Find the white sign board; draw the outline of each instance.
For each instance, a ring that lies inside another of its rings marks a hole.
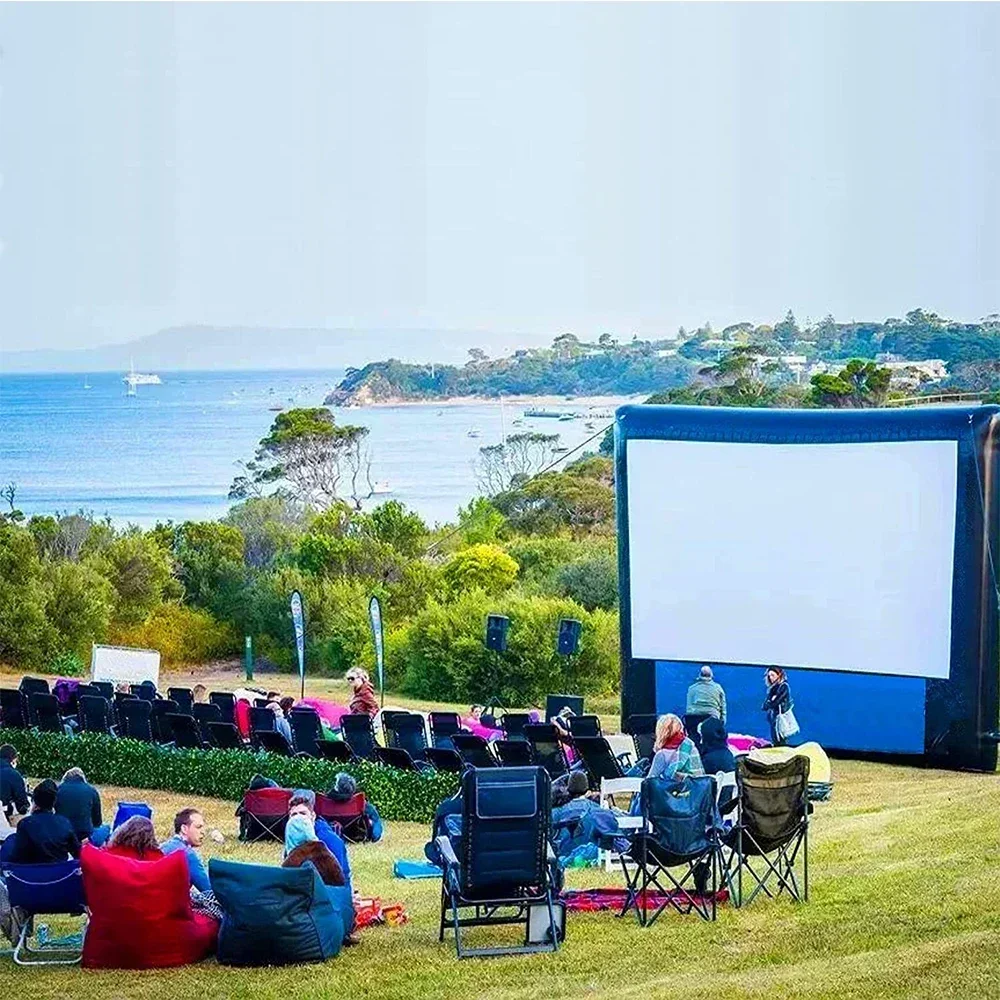
[[[158,686],[159,678],[160,652],[153,650],[95,644],[92,648],[91,672],[93,681],[107,681],[115,683],[139,684],[145,681],[151,681]]]

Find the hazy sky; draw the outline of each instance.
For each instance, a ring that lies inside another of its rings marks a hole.
[[[474,328],[532,332],[668,332],[680,325],[774,319],[791,306],[799,316],[881,319],[919,305],[969,320],[1000,309],[1000,6],[984,5],[321,4],[5,4],[0,5],[0,242],[0,345],[6,348],[91,346],[183,323]]]

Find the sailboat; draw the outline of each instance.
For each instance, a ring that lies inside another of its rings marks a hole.
[[[90,390],[92,387],[89,382],[89,376],[85,376],[85,379],[83,387],[84,390]]]

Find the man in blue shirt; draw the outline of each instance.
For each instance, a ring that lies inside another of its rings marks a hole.
[[[211,886],[206,869],[197,851],[204,841],[206,825],[202,813],[196,809],[189,807],[178,812],[174,819],[174,835],[160,846],[164,855],[183,850],[187,861],[191,885],[203,892],[210,892]]]
[[[345,843],[325,819],[315,816],[315,793],[308,789],[299,789],[294,791],[289,803],[289,818],[298,815],[308,818],[313,824],[317,837],[330,851],[338,861],[343,872],[346,886],[352,891],[351,873]]]

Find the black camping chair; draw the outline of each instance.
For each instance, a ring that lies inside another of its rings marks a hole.
[[[192,715],[178,712],[165,714],[160,720],[161,728],[166,728],[175,746],[182,749],[202,749],[207,745],[202,737],[201,729]]]
[[[318,745],[324,738],[320,717],[314,709],[306,707],[292,708],[287,717],[292,731],[295,749],[297,753],[315,757],[321,756]],[[340,741],[332,741],[342,745]]]
[[[198,725],[201,735],[202,743],[206,745],[213,745],[208,728],[209,724],[216,722],[222,722],[222,715],[218,705],[210,703],[195,703],[192,709],[194,718]]]
[[[469,733],[456,733],[452,738],[456,750],[465,766],[476,768],[495,768],[499,766],[499,762],[490,749],[486,741],[480,736]]]
[[[405,750],[415,762],[423,760],[427,746],[425,723],[423,717],[419,713],[399,712],[394,712],[390,722],[385,728],[386,744],[390,747]]]
[[[254,706],[250,708],[250,726],[251,732],[255,733],[259,731],[268,731],[273,732],[277,730],[275,713],[272,709]]]
[[[167,693],[167,697],[178,705],[178,713],[192,715],[193,701],[193,693],[190,688],[178,687],[169,687]]]
[[[25,702],[20,689],[0,689],[0,720],[4,727],[14,729],[23,729],[27,727],[28,723]]]
[[[96,685],[92,683],[82,683],[78,685],[76,693],[78,698],[86,696],[104,696],[103,691]],[[77,703],[77,709],[79,706]]]
[[[371,718],[367,714],[359,713],[351,713],[341,716],[341,732],[355,758],[376,761],[375,751],[378,747]]]
[[[416,771],[429,769],[430,765],[423,761],[416,761],[406,750],[399,747],[386,747],[376,746],[374,753],[374,759],[382,765],[405,771]]]
[[[702,722],[713,716],[707,714],[693,713],[683,715],[683,722],[686,734],[695,744],[699,752],[702,746],[699,728]]]
[[[140,699],[145,701],[152,702],[156,700],[157,689],[153,682],[146,680],[137,685],[130,685],[130,692]]]
[[[449,910],[458,958],[556,951],[563,936],[565,909],[555,901],[559,878],[557,861],[549,843],[551,783],[542,767],[465,770],[462,779],[462,837],[457,851],[446,835],[434,841],[444,861],[442,884],[439,941],[443,941]],[[514,924],[526,927],[523,946],[466,948],[462,939],[463,927]],[[471,910],[474,915],[462,917],[461,912]]]
[[[209,703],[218,706],[221,714],[221,721],[235,725],[235,696],[229,692],[209,692]]]
[[[114,684],[109,681],[92,681],[91,683],[93,687],[97,688],[100,692],[109,702],[113,701],[114,695]]]
[[[579,737],[601,737],[602,733],[600,718],[596,715],[565,716],[566,724],[575,741]]]
[[[654,714],[631,715],[627,720],[626,731],[632,736],[636,751],[636,761],[651,760],[654,754],[655,732],[658,716]]]
[[[344,740],[328,739],[318,739],[315,744],[318,757],[331,762],[341,764],[350,762],[354,757],[350,747]]]
[[[31,726],[41,731],[63,733],[65,728],[59,710],[59,702],[55,695],[38,692],[34,692],[29,695],[29,721]]]
[[[265,697],[255,697],[253,700],[252,707],[261,708],[265,707],[268,703],[268,699]]]
[[[536,763],[533,758],[531,745],[524,739],[515,740],[498,740],[494,742],[493,746],[502,766],[507,767],[523,767],[532,766]]]
[[[591,788],[598,789],[603,779],[616,780],[626,776],[620,759],[615,756],[609,743],[603,736],[574,736],[573,745],[584,765],[590,778]]]
[[[112,713],[110,701],[99,695],[82,695],[78,701],[78,718],[81,731],[102,733],[106,735],[112,734]]]
[[[241,736],[238,729],[233,723],[213,721],[207,723],[209,741],[212,747],[218,749],[228,749],[249,750],[250,746]]]
[[[524,735],[531,749],[532,761],[535,765],[544,767],[553,780],[569,772],[569,766],[564,749],[553,724],[529,724],[524,727]]]
[[[464,770],[465,766],[461,757],[456,750],[444,747],[428,747],[425,753],[426,759],[436,771],[460,773]]]
[[[136,697],[127,700],[123,700],[118,704],[119,722],[119,735],[126,738],[136,739],[146,742],[154,742],[151,720],[152,712],[152,702]]]
[[[30,698],[30,695],[35,693],[50,694],[49,682],[43,678],[38,678],[26,676],[22,678],[18,688],[26,698]]]
[[[158,699],[152,703],[152,715],[151,719],[153,734],[156,741],[162,743],[169,743],[172,739],[171,731],[168,724],[164,722],[165,716],[169,714],[177,714],[179,710],[176,702],[168,699]]]
[[[115,721],[120,733],[124,728],[124,719],[121,710],[121,706],[124,702],[138,700],[136,695],[129,692],[125,692],[115,691],[113,697],[113,708]]]
[[[682,914],[697,912],[704,920],[715,920],[718,873],[721,867],[720,822],[716,808],[716,785],[711,776],[685,777],[677,779],[659,777],[643,780],[640,793],[643,825],[634,835],[631,846],[621,860],[629,892],[621,915],[633,907],[641,926],[650,926],[669,905]],[[649,914],[649,897],[654,888],[664,897],[653,913]],[[671,870],[683,868],[679,879]]]
[[[451,738],[457,733],[462,731],[461,722],[458,714],[451,712],[429,712],[429,720],[433,747],[445,749],[455,750]]]
[[[294,751],[291,745],[283,734],[273,729],[271,730],[262,729],[252,731],[252,743],[256,749],[285,756],[294,756]]]
[[[808,833],[810,805],[808,799],[809,758],[795,755],[787,761],[766,764],[742,756],[737,762],[737,783],[739,794],[739,820],[725,838],[729,853],[725,869],[725,879],[732,892],[735,862],[737,884],[734,898],[737,906],[749,904],[761,891],[771,899],[786,891],[795,901],[808,901]],[[753,889],[745,900],[743,894],[743,871],[754,881]],[[796,876],[796,866],[801,852],[801,887]]]
[[[504,734],[504,738],[508,740],[521,739],[525,739],[524,731],[526,726],[532,723],[531,716],[526,713],[517,713],[505,712],[501,720],[501,727]]]

